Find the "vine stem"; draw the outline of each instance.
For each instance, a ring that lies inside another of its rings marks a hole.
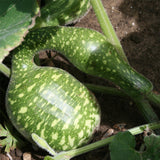
[[[134,99],[135,102],[140,112],[148,123],[152,123],[153,122],[159,121],[159,119],[157,115],[152,108],[148,101],[149,100],[147,100],[143,98],[139,99]]]
[[[90,0],[92,7],[95,13],[102,30],[105,36],[107,37],[108,41],[114,45],[117,51],[126,62],[128,62],[128,61],[123,49],[119,40],[111,23],[106,11],[105,12],[105,8],[104,8],[102,3],[101,0]]]
[[[151,92],[145,96],[149,99],[149,101],[155,105],[160,108],[160,95],[153,93],[155,92]]]
[[[107,37],[108,41],[112,43],[115,47],[117,51],[121,56],[124,60],[128,62],[127,58],[124,52],[119,40],[111,23],[106,11],[105,10],[103,5],[101,1],[102,0],[91,0],[91,4],[96,15],[102,30],[105,36]],[[134,99],[135,103],[137,104],[138,108],[139,109],[141,113],[148,122],[153,122],[158,120],[159,119],[158,117],[148,102],[149,101],[144,100],[144,98]],[[117,94],[117,91],[113,90],[112,91],[114,92],[110,92],[109,90],[106,92],[115,93]],[[150,98],[152,100],[157,102],[155,99],[153,100],[153,96],[151,97],[151,96],[147,98]],[[120,94],[119,91],[118,94]],[[104,91],[103,88],[102,90]]]
[[[159,119],[157,115],[154,111],[149,103],[145,98],[141,97],[139,98],[132,98],[137,106],[141,114],[148,123],[150,123],[154,122],[159,121]],[[112,95],[116,96],[125,97],[129,98],[129,96],[119,89],[114,88],[110,87],[106,87],[98,85],[91,84],[85,83],[86,87],[88,87],[90,90],[98,92]],[[159,100],[155,101],[154,98],[155,98],[154,93],[150,94],[153,96],[148,96],[149,100],[152,100],[152,102],[157,102],[157,104],[159,104],[160,107],[160,100],[159,103],[157,101]]]
[[[2,63],[0,63],[0,71],[4,74],[9,78],[10,76],[10,70],[7,66]]]
[[[84,83],[85,86],[89,89],[94,92],[100,93],[107,94],[115,96],[124,97],[128,97],[129,98],[127,94],[126,94],[121,90],[117,88],[110,87],[99,85],[92,84],[88,83]]]
[[[107,87],[105,86],[92,84],[88,83],[84,83],[85,86],[89,89],[94,92],[100,93],[107,94],[115,96],[124,97],[129,98],[129,96],[120,89],[111,87]],[[159,108],[160,110],[160,96],[159,94],[155,94],[153,91],[151,92],[146,95],[145,95],[148,101],[149,101]],[[140,104],[139,102],[136,104]]]
[[[80,148],[64,152],[61,152],[55,155],[52,159],[57,160],[62,160],[62,159],[66,160],[70,160],[72,158],[93,150],[104,146],[110,143],[114,139],[115,135],[107,138],[93,143]],[[156,123],[151,123],[139,126],[136,127],[128,130],[132,135],[135,135],[143,133],[144,131],[149,129],[153,130],[158,129],[160,128],[160,122],[154,122]],[[49,157],[45,158],[48,159],[49,159]]]

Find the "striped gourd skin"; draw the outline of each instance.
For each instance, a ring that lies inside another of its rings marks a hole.
[[[38,28],[42,27],[51,26],[65,25],[73,22],[76,21],[82,17],[86,14],[90,7],[90,0],[56,0],[52,0],[43,7],[42,6],[41,13],[41,17],[38,17],[36,20],[36,24],[34,28]]]
[[[12,122],[19,132],[26,138],[31,141],[30,133],[35,133],[47,141],[50,146],[57,151],[74,149],[88,142],[96,128],[97,128],[100,122],[100,112],[99,107],[93,95],[77,80],[72,76],[66,72],[60,69],[56,68],[44,67],[40,67],[34,66],[32,70],[27,70],[19,73],[18,69],[13,72],[9,86],[6,100],[7,112]],[[17,66],[19,64],[16,62]],[[14,65],[14,59],[13,62]]]
[[[66,150],[80,146],[88,141],[95,128],[99,123],[100,119],[99,112],[99,108],[94,98],[83,85],[67,73],[58,68],[42,68],[34,64],[33,59],[34,55],[41,50],[48,49],[54,49],[59,51],[67,57],[76,67],[85,72],[90,74],[108,79],[118,85],[131,96],[135,96],[148,93],[152,88],[152,84],[140,74],[135,71],[125,62],[120,58],[112,45],[108,43],[103,35],[93,30],[81,28],[57,27],[48,27],[36,30],[29,33],[22,45],[15,49],[15,54],[13,58],[12,69],[12,75],[8,90],[6,102],[7,102],[7,111],[11,120],[16,127],[26,138],[30,139],[30,134],[34,132],[44,139],[56,150]],[[70,118],[66,121],[63,117],[67,117]]]
[[[27,63],[27,67],[32,66],[33,65],[28,56],[32,57],[33,52],[37,52],[42,49],[54,49],[59,51],[63,54],[78,68],[82,71],[89,74],[107,79],[111,81],[117,85],[122,89],[129,95],[132,97],[136,97],[144,94],[144,95],[151,91],[153,87],[150,81],[140,74],[138,73],[122,59],[111,44],[107,42],[106,38],[101,34],[93,30],[82,28],[58,27],[46,27],[48,28],[43,28],[36,30],[32,32],[27,36],[27,40],[24,45],[18,49],[22,49],[25,45],[25,50],[31,51],[31,53],[23,54],[23,58]],[[23,61],[18,62],[22,67],[24,65]],[[19,57],[18,55],[16,60],[18,61]],[[14,67],[16,68],[16,63]]]

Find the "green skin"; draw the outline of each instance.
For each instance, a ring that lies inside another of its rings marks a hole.
[[[86,14],[90,7],[90,0],[64,0],[51,0],[53,1],[48,1],[48,4],[47,2],[43,8],[42,6],[41,13],[41,17],[38,17],[36,20],[36,24],[34,28],[37,28],[49,26],[53,26],[64,25],[72,23],[77,21]]]
[[[88,74],[104,78],[111,81],[117,85],[129,95],[133,98],[141,95],[145,95],[151,91],[153,87],[150,81],[140,74],[138,73],[130,66],[120,57],[115,49],[111,44],[106,41],[106,37],[96,31],[89,29],[82,28],[60,27],[49,27],[45,28],[42,28],[32,32],[27,36],[25,43],[20,47],[22,51],[25,46],[26,50],[31,51],[31,54],[27,54],[27,58],[28,62],[26,62],[32,66],[34,64],[29,60],[33,58],[33,50],[36,54],[41,50],[49,49],[53,49],[58,51],[62,53],[66,58],[78,68],[82,71]],[[19,62],[19,53],[15,58],[21,66],[25,65],[23,61]]]
[[[50,46],[44,45],[43,46],[41,42],[36,44],[32,39],[33,34],[29,34],[27,40],[19,47],[15,50],[15,54],[12,61],[12,74],[8,89],[6,101],[7,111],[9,117],[14,125],[21,134],[29,140],[31,141],[31,133],[35,133],[39,136],[47,141],[49,145],[57,151],[65,150],[69,150],[83,145],[87,143],[91,137],[94,131],[100,122],[100,113],[99,106],[96,101],[93,95],[89,92],[87,88],[72,76],[68,73],[58,68],[42,67],[36,66],[33,59],[36,53],[41,50],[49,47],[53,48],[54,44]],[[31,40],[33,43],[28,45]]]
[[[22,45],[15,49],[12,64],[12,74],[8,89],[6,101],[7,112],[11,120],[18,131],[24,135],[27,139],[31,140],[31,134],[35,133],[43,139],[45,139],[49,145],[57,151],[64,150],[69,150],[80,146],[88,142],[91,137],[93,132],[100,122],[100,114],[99,107],[93,95],[78,81],[68,73],[58,68],[42,67],[37,66],[34,62],[34,57],[40,50],[51,49],[57,50],[63,54],[78,68],[84,72],[96,76],[102,77],[110,80],[120,87],[129,95],[133,97],[146,94],[152,90],[152,85],[149,80],[148,80],[134,70],[125,62],[121,59],[112,45],[107,42],[105,36],[93,30],[82,28],[58,27],[49,27],[36,30],[29,33],[22,44]]]

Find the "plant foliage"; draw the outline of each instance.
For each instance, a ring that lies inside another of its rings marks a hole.
[[[9,153],[10,151],[11,150],[16,148],[17,141],[12,135],[6,126],[4,128],[0,123],[0,146],[5,147],[5,152]]]
[[[33,23],[32,23],[35,18],[35,15],[38,14],[39,10],[39,7],[36,0],[22,0],[24,1],[18,0],[2,0],[0,3],[0,48],[0,63],[2,63],[3,59],[9,54],[9,50],[10,51],[19,45],[28,31],[28,29],[32,27],[33,25]]]
[[[119,132],[115,137],[111,143],[110,146],[110,150],[111,160],[148,160],[159,160],[160,158],[160,151],[159,153],[160,147],[160,136],[154,135],[156,134],[151,134],[150,136],[146,136],[144,139],[144,144],[146,149],[142,151],[139,151],[135,150],[135,144],[136,146],[135,138],[131,133],[127,131],[128,132]]]

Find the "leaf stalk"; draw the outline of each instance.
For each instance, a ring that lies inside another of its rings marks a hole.
[[[52,159],[57,160],[69,160],[74,157],[88,152],[93,150],[104,146],[108,144],[114,139],[115,135],[107,138],[93,143],[80,148],[64,152],[61,152],[55,155]],[[159,129],[160,127],[160,120],[159,122],[151,123],[135,127],[128,130],[132,135],[137,135],[142,133],[146,130],[150,129],[151,130]],[[49,156],[46,157],[49,158]]]
[[[5,64],[1,63],[0,64],[0,71],[9,78],[10,76],[10,70]]]
[[[123,59],[127,62],[128,62],[127,58],[124,52],[120,42],[111,23],[107,13],[101,1],[102,0],[90,0],[92,6],[97,18],[102,30],[104,34],[107,38],[110,43],[115,46],[115,47],[117,51]]]

